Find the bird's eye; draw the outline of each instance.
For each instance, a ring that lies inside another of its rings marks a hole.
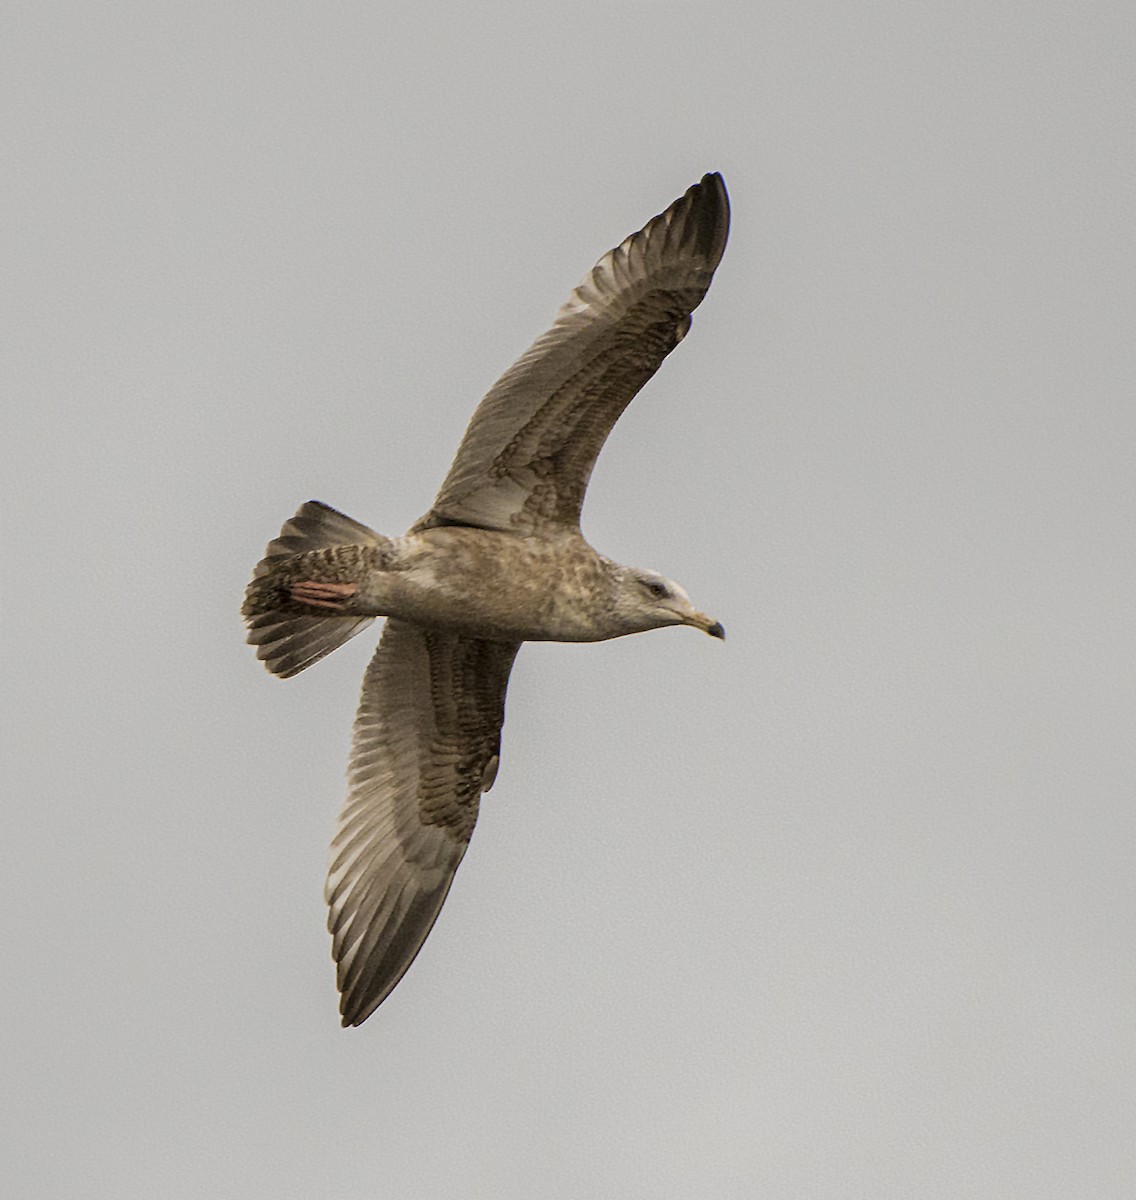
[[[666,585],[660,581],[656,580],[648,580],[645,585],[649,594],[654,598],[659,599],[666,597],[669,593]]]

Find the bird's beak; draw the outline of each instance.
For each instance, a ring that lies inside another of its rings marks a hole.
[[[721,623],[714,620],[702,612],[693,611],[683,619],[685,623],[704,632],[713,637],[724,640],[725,636],[724,628]]]

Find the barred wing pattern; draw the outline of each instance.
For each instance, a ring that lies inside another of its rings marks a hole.
[[[661,214],[602,258],[561,308],[553,324],[491,389],[476,411],[431,511],[414,528],[421,529],[440,524],[463,524],[522,533],[552,532],[556,527],[577,529],[584,493],[598,453],[618,417],[689,329],[691,311],[702,301],[725,247],[730,219],[725,186],[719,174],[708,174]]]
[[[332,846],[333,858],[326,889],[344,1026],[360,1024],[373,1012],[406,972],[437,918],[476,823],[481,793],[492,785],[499,756],[506,686],[518,645],[471,638],[390,619],[365,677],[354,733],[349,792]]]

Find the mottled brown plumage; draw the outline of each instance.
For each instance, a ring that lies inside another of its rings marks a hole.
[[[622,566],[594,552],[579,532],[580,509],[597,455],[618,416],[690,328],[690,314],[704,296],[725,246],[730,216],[725,188],[719,175],[707,175],[669,208],[600,260],[558,313],[553,325],[494,386],[476,411],[432,509],[401,538],[386,538],[319,502],[307,502],[283,528],[254,572],[242,610],[259,657],[282,678],[296,674],[381,616],[390,618],[365,678],[355,727],[348,797],[340,818],[326,890],[344,1025],[361,1024],[382,1001],[409,967],[437,916],[475,826],[480,798],[497,776],[507,679],[519,645],[526,640],[596,641],[672,624],[688,624],[721,638],[722,626],[695,609],[681,588],[653,572]]]

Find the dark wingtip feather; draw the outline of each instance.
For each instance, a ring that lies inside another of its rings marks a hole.
[[[728,194],[721,174],[713,172],[707,174],[685,194],[682,201],[689,204],[687,223],[693,235],[694,245],[698,252],[705,256],[712,267],[716,267],[724,252],[727,242],[730,219],[730,210]]]
[[[363,935],[362,945],[352,947],[350,958],[337,961],[337,981],[340,992],[341,1025],[345,1028],[360,1026],[376,1011],[402,979],[414,961],[438,918],[453,881],[452,871],[440,886],[421,890],[397,918],[367,930]],[[337,913],[329,913],[329,930],[334,931]]]

